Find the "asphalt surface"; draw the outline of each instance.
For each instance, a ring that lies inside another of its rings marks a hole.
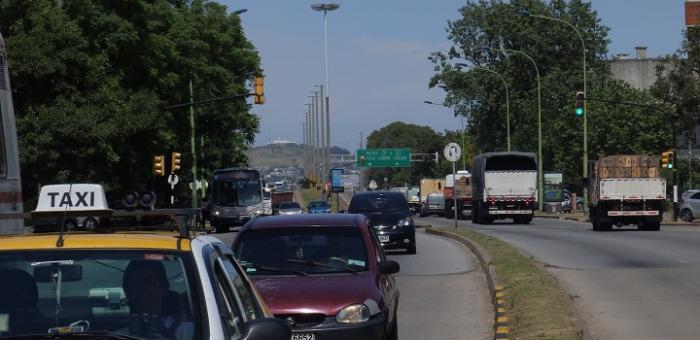
[[[537,218],[529,225],[515,225],[503,222],[492,225],[475,225],[466,221],[460,221],[460,227],[464,227],[502,239],[538,261],[544,263],[548,271],[555,276],[572,299],[577,313],[588,339],[700,339],[700,324],[696,321],[700,309],[700,228],[663,226],[660,232],[639,231],[632,229],[607,232],[593,232],[589,223]],[[441,218],[426,218],[416,220],[434,226],[451,225],[452,221]]]
[[[427,234],[419,229],[416,234],[417,254],[413,255],[405,254],[401,251],[387,251],[387,257],[400,263],[401,271],[395,276],[400,292],[399,312],[398,316],[400,339],[411,340],[489,339],[493,338],[493,323],[494,313],[483,273],[479,270],[478,263],[473,255],[461,245],[451,240]],[[231,244],[237,233],[232,232],[223,234],[212,234],[227,244]]]

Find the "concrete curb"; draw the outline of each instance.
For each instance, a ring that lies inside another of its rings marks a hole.
[[[507,326],[508,320],[505,309],[506,305],[504,287],[496,284],[496,277],[495,268],[491,263],[492,261],[490,256],[484,248],[467,238],[462,236],[436,230],[431,227],[425,227],[426,233],[439,236],[457,241],[465,246],[474,254],[478,261],[481,268],[485,275],[488,289],[491,296],[492,303],[495,309],[495,321],[494,325],[495,331],[494,339],[508,339],[510,328]]]

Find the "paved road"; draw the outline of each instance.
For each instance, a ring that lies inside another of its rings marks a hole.
[[[696,318],[700,309],[700,230],[686,227],[665,227],[659,232],[642,232],[634,230],[607,232],[592,232],[590,224],[568,221],[545,219],[535,219],[531,225],[515,225],[503,223],[483,226],[460,220],[460,226],[503,239],[546,265],[550,273],[557,277],[566,291],[574,299],[574,305],[590,339],[700,339],[700,325]],[[440,218],[426,218],[419,221],[435,225],[451,225],[451,221]]]
[[[407,255],[400,252],[387,251],[388,258],[400,262],[401,271],[396,277],[401,294],[399,306],[399,337],[404,340],[413,340],[488,339],[493,338],[493,310],[484,276],[478,268],[478,264],[472,254],[454,241],[427,234],[420,230],[416,234],[417,255]],[[230,245],[235,236],[234,232],[213,235]]]

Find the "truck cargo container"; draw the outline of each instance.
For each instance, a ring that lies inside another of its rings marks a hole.
[[[474,159],[472,166],[472,219],[473,223],[488,224],[497,219],[513,218],[514,223],[527,224],[531,222],[538,199],[537,184],[537,161],[534,153],[516,152],[495,152],[477,155]]]
[[[595,231],[602,231],[611,230],[613,225],[620,226],[634,224],[641,230],[659,230],[666,196],[666,184],[665,179],[659,177],[659,160],[657,156],[634,155],[611,155],[590,163],[589,198],[589,217]]]
[[[454,206],[455,204],[455,197],[456,195],[457,213],[457,217],[460,219],[465,219],[472,214],[472,200],[471,177],[471,173],[468,171],[458,171],[455,175],[456,181],[454,179],[452,174],[447,175],[443,192],[445,200],[444,209],[444,216],[449,219],[455,218]]]

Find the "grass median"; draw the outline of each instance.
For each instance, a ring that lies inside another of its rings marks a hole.
[[[576,321],[573,311],[573,307],[568,297],[559,286],[557,280],[542,269],[530,258],[523,256],[514,248],[499,239],[463,229],[439,228],[443,232],[455,233],[468,238],[483,247],[489,254],[497,275],[497,283],[505,286],[506,309],[509,322],[511,339],[534,339],[573,340],[582,338],[582,332]]]

